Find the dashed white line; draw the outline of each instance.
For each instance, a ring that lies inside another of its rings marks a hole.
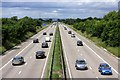
[[[32,44],[32,42],[27,46],[14,57],[16,57],[17,56],[27,48]],[[7,66],[12,60],[11,58],[5,65],[0,68],[1,71],[5,66]]]
[[[92,71],[92,67],[90,66],[89,67]]]
[[[119,75],[120,75],[119,72],[118,72],[107,62],[101,57],[93,50],[88,46],[87,46],[88,45],[84,43],[84,45],[86,45],[93,53],[104,62],[110,65],[115,72]],[[80,38],[76,37],[77,39],[82,40]],[[74,32],[78,34],[78,33],[74,31]]]
[[[46,59],[45,62],[42,73],[41,78],[41,80],[44,76],[44,74],[47,63],[50,52],[50,48],[51,48],[53,41],[52,39],[52,42],[48,51],[48,54]],[[56,29],[56,28],[55,27],[55,29]],[[54,30],[54,32],[55,32],[55,31]]]
[[[20,70],[18,74],[21,74],[21,72]]]
[[[112,66],[101,57],[94,51],[88,46],[84,43],[94,54],[104,62],[110,65],[114,71],[118,74],[119,74]]]
[[[27,65],[27,62],[24,64]]]
[[[31,56],[30,58],[32,58]]]
[[[22,53],[22,52],[32,44],[32,42],[28,45],[15,56],[15,57]],[[7,66],[12,60],[11,58],[5,65],[0,68],[1,71],[5,66]],[[32,38],[38,35],[38,34],[35,35],[31,37]],[[41,35],[40,34],[40,36],[41,36]]]

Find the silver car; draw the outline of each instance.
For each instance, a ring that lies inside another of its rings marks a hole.
[[[86,64],[87,64],[85,60],[86,59],[78,59],[80,60],[76,60],[75,66],[77,70],[87,70],[88,68]]]
[[[21,56],[16,56],[18,57],[14,57],[12,61],[12,65],[19,65],[24,63],[24,58]]]

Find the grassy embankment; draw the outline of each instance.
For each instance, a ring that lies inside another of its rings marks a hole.
[[[118,57],[120,57],[120,52],[119,54],[120,47],[114,47],[106,46],[104,42],[99,38],[95,37],[91,37],[91,35],[90,34],[86,34],[86,32],[83,33],[79,30],[75,29],[72,25],[67,25],[81,35],[84,36],[94,42],[97,46],[105,48],[105,49],[114,55]]]
[[[0,50],[0,55],[4,55],[6,51],[12,48],[17,45],[22,43],[22,42],[27,40],[28,39],[32,36],[36,34],[34,33],[30,32],[26,32],[28,33],[23,37],[26,39],[20,40],[15,39],[14,43],[9,41],[5,44],[8,46],[7,49],[3,46],[2,47],[2,43],[1,41]],[[36,33],[37,31],[37,33],[42,30],[46,28],[47,27],[48,27],[48,25],[46,26],[41,28],[37,29]],[[2,37],[1,35],[0,37]]]
[[[61,55],[61,50],[63,49],[60,49],[62,45],[60,39],[60,34],[59,29],[57,26],[55,36],[53,41],[50,53],[47,65],[47,68],[45,76],[47,78],[63,78],[63,75],[62,72],[63,74],[62,70],[63,72],[62,68]]]

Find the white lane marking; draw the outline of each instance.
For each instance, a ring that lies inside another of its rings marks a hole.
[[[68,62],[68,58],[66,54],[65,48],[62,49],[64,49],[64,50],[66,61],[68,67],[68,71],[69,73],[70,79],[72,79],[72,75],[70,69],[69,63]],[[62,42],[63,44],[63,39]],[[64,47],[64,43],[63,46]]]
[[[27,62],[24,64],[27,65]]]
[[[18,74],[21,74],[21,72],[20,70]]]
[[[94,51],[88,46],[84,43],[84,45],[85,45],[92,51],[93,51],[94,54],[98,57],[104,62],[110,65],[115,72],[119,75],[120,75],[119,72],[118,72],[107,62],[102,58]],[[82,40],[80,38],[76,37],[77,39]],[[78,34],[77,32],[75,32],[75,31],[71,29],[71,30]],[[79,36],[80,35],[78,35],[78,36]]]
[[[94,54],[104,62],[110,65],[114,71],[118,74],[119,74],[112,66],[101,57],[94,51],[88,46],[84,43]]]
[[[27,48],[32,44],[32,42],[27,46],[14,57],[16,57],[17,56]],[[7,66],[12,60],[11,58],[5,65],[0,68],[1,71],[5,66]]]
[[[44,74],[47,63],[50,51],[53,41],[53,40],[52,38],[52,42],[48,51],[48,54],[46,59],[45,62],[42,73],[41,78],[45,77],[44,76]],[[56,29],[56,28],[55,27],[55,29]],[[55,31],[54,32],[55,34]]]
[[[32,42],[27,46],[14,57],[16,57],[17,56],[27,48],[32,44]],[[11,58],[5,65],[0,68],[0,70],[1,70],[13,60]],[[30,38],[32,38],[38,35],[40,33],[36,34],[35,35]],[[40,34],[39,38],[41,36]],[[48,27],[47,30],[49,29]]]
[[[79,53],[79,50],[78,51]]]
[[[30,58],[32,58],[31,56]]]
[[[90,66],[89,67],[92,71],[92,67]]]
[[[97,78],[96,76],[97,80],[99,80],[98,76]]]

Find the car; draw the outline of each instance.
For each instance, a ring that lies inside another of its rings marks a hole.
[[[68,34],[72,34],[72,31],[68,31]]]
[[[12,65],[22,65],[24,62],[24,58],[21,56],[17,56],[13,58],[12,61]]]
[[[77,46],[83,46],[83,44],[81,40],[78,40],[77,42]]]
[[[48,43],[47,42],[43,42],[42,44],[42,48],[48,48]]]
[[[87,64],[85,59],[77,59],[75,64],[76,70],[87,70],[88,69]]]
[[[36,54],[36,59],[43,58],[47,57],[45,56],[45,52],[43,51],[37,51]]]
[[[45,32],[43,32],[43,35],[47,35],[47,33]]]
[[[67,30],[66,26],[65,28],[64,26],[64,30]]]
[[[49,33],[49,36],[53,36],[53,33]]]
[[[112,71],[110,66],[106,63],[100,63],[100,64],[98,69],[102,76],[103,75],[112,75]]]
[[[34,39],[33,42],[34,43],[39,43],[39,40],[38,39]]]
[[[51,42],[51,38],[49,37],[45,37],[45,42]]]
[[[72,36],[70,37],[73,37],[74,39],[75,35],[74,33],[70,35]]]

